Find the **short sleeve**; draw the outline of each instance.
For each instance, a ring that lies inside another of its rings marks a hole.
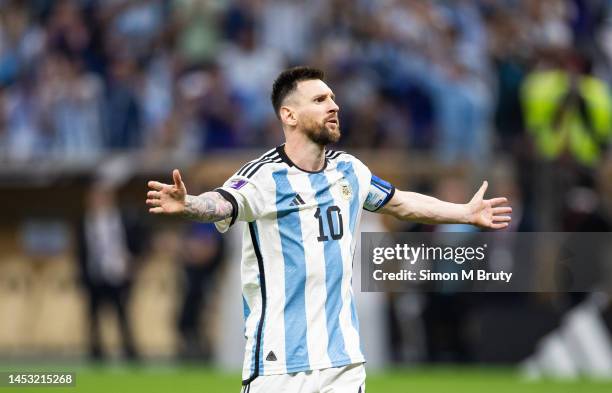
[[[222,186],[214,190],[233,205],[232,216],[224,220],[215,223],[216,228],[223,233],[227,231],[236,221],[242,221],[251,222],[259,218],[262,214],[265,204],[263,192],[260,184],[251,178],[242,176],[234,175],[225,182]]]
[[[374,212],[378,210],[386,204],[393,196],[395,192],[395,187],[387,181],[383,180],[376,176],[372,174],[369,187],[368,193],[365,201],[363,207],[364,209],[369,211]]]

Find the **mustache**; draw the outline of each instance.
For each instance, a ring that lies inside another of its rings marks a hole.
[[[333,120],[339,123],[339,118],[337,114],[329,116],[326,118],[325,118],[324,122],[326,122],[332,120]]]

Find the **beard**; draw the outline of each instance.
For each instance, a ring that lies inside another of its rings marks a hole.
[[[326,125],[326,121],[321,123],[317,123],[313,121],[313,122],[305,125],[303,129],[306,136],[313,142],[321,146],[325,146],[329,144],[335,143],[339,141],[341,134],[339,122],[337,124],[335,128],[331,129]]]

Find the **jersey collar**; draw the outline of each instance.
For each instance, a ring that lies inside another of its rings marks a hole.
[[[292,166],[303,172],[310,173],[319,173],[323,172],[326,168],[328,163],[328,159],[329,158],[325,157],[324,165],[322,169],[315,171],[309,171],[301,168],[294,163],[288,156],[285,151],[285,144],[276,147],[276,149],[278,153],[283,161],[284,162],[291,167]]]

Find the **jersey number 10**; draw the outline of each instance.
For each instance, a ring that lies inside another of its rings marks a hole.
[[[338,240],[342,238],[343,234],[343,222],[340,207],[333,205],[327,208],[326,212],[325,217],[321,214],[321,208],[317,208],[314,216],[319,222],[319,235],[317,238],[318,242],[328,241],[329,237],[325,233],[325,228],[324,221],[327,217],[327,225],[329,228],[329,234],[333,240]],[[338,228],[335,228],[333,218],[334,214],[336,217],[336,221],[338,225]]]

